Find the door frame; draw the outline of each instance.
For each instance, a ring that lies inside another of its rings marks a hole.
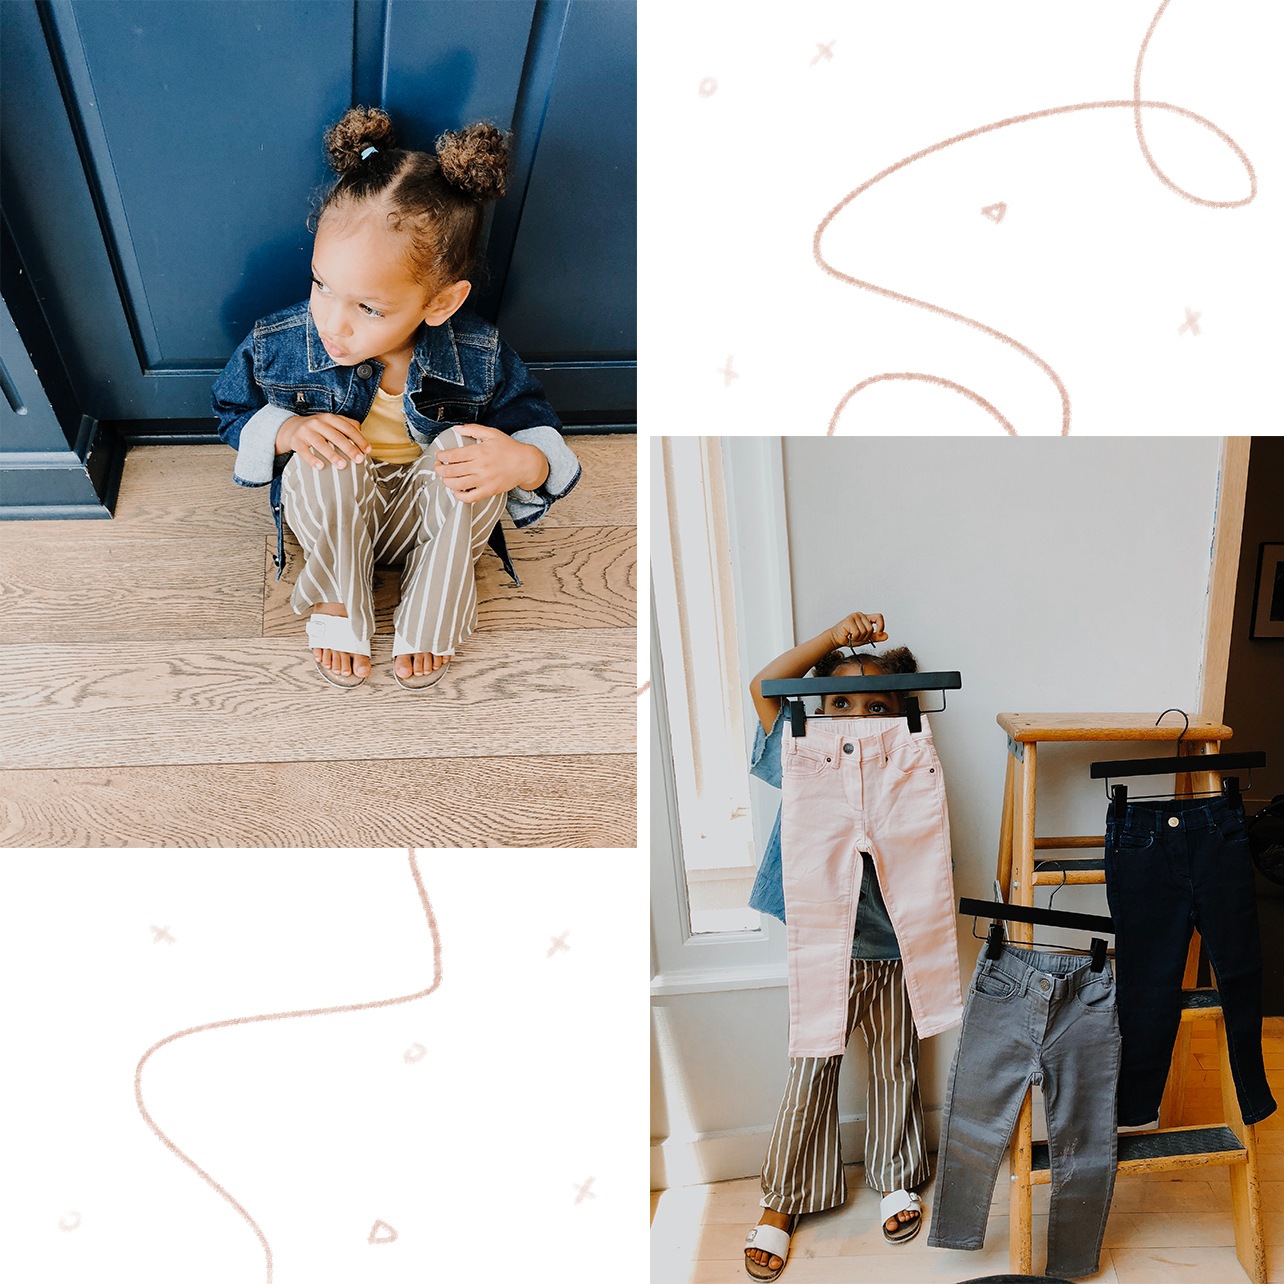
[[[1202,717],[1215,721],[1223,719],[1246,499],[1251,441],[1250,437],[1224,437],[1222,442],[1205,627],[1199,710]]]

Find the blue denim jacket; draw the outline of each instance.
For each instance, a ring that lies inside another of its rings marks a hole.
[[[516,528],[539,521],[553,501],[566,495],[580,479],[580,464],[558,431],[559,421],[538,383],[493,326],[470,312],[458,312],[439,327],[421,326],[405,385],[403,401],[409,436],[424,446],[445,429],[470,422],[489,425],[541,450],[549,461],[549,476],[538,490],[513,489],[508,495],[507,510]],[[212,387],[212,400],[220,438],[237,450],[233,480],[244,486],[268,485],[278,536],[278,578],[284,565],[280,478],[289,456],[275,454],[276,434],[290,416],[329,412],[364,422],[382,377],[383,365],[373,360],[351,367],[337,364],[321,343],[306,301],[261,319],[235,351]],[[510,575],[513,569],[501,544],[496,546]]]
[[[876,960],[897,959],[901,957],[899,945],[886,908],[872,860],[866,859],[863,866],[852,952],[852,959]],[[781,813],[778,809],[772,832],[749,897],[749,907],[785,921],[781,851]],[[781,752],[785,715],[783,706],[768,736],[757,723],[750,773],[779,789],[782,782]]]

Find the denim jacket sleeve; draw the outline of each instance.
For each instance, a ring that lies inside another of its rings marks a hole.
[[[514,525],[519,528],[533,524],[545,515],[553,502],[565,496],[578,482],[582,472],[578,460],[559,432],[560,422],[547,400],[540,385],[509,345],[499,340],[494,388],[484,412],[483,422],[509,434],[513,439],[535,447],[548,459],[549,473],[543,484],[534,491],[516,487],[508,493],[507,508]]]
[[[293,412],[269,404],[256,379],[254,365],[254,332],[250,333],[236,349],[212,387],[212,402],[219,438],[237,451],[233,476],[238,485],[257,486],[270,483],[277,471],[275,445],[277,432]]]

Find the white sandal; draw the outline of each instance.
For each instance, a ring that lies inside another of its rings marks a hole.
[[[311,647],[343,652],[370,657],[370,645],[357,640],[349,617],[324,614],[314,614],[307,620],[306,629]],[[314,663],[324,679],[332,685],[344,689],[350,689],[364,683],[365,676],[335,674],[314,658]]]
[[[880,1203],[881,1224],[885,1240],[890,1243],[904,1243],[914,1238],[921,1229],[923,1221],[923,1211],[922,1200],[918,1193],[901,1189],[884,1196]],[[919,1215],[911,1221],[899,1224],[899,1230],[890,1233],[886,1228],[886,1222],[903,1211],[913,1211]]]
[[[755,1280],[770,1281],[777,1279],[787,1264],[792,1232],[798,1221],[796,1215],[791,1221],[791,1228],[788,1232],[780,1228],[761,1223],[750,1229],[745,1238],[745,1263],[746,1273]],[[755,1262],[746,1255],[750,1249],[757,1249],[781,1258],[782,1265],[774,1270]]]
[[[393,672],[394,679],[404,690],[421,691],[436,685],[444,677],[451,658],[447,657],[446,662],[431,672],[423,674],[416,674],[403,678],[396,673],[395,662],[396,658],[402,655],[412,655],[420,653],[420,649],[405,641],[399,633],[395,633],[393,648],[394,667]]]

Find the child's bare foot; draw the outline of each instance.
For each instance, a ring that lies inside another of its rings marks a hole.
[[[412,652],[406,649],[408,644],[398,635],[394,636],[394,677],[398,684],[406,689],[420,691],[436,685],[444,676],[451,657],[447,655],[438,655],[428,652]]]
[[[371,671],[371,662],[369,656],[322,647],[313,647],[312,652],[315,662],[337,677],[352,678],[365,678]],[[320,603],[313,606],[313,614],[328,615],[344,618],[349,614],[342,603]]]
[[[403,654],[394,658],[394,671],[399,678],[407,678],[426,675],[446,666],[451,657],[419,652],[418,654]]]
[[[900,1190],[883,1195],[882,1210],[886,1215],[883,1225],[884,1237],[890,1242],[901,1243],[913,1238],[921,1227],[922,1211],[921,1199],[916,1192]]]
[[[746,1259],[767,1272],[777,1273],[783,1269],[785,1261],[782,1257],[765,1249],[749,1247],[745,1251]],[[797,1216],[764,1208],[758,1224],[772,1227],[792,1235],[792,1228]]]

